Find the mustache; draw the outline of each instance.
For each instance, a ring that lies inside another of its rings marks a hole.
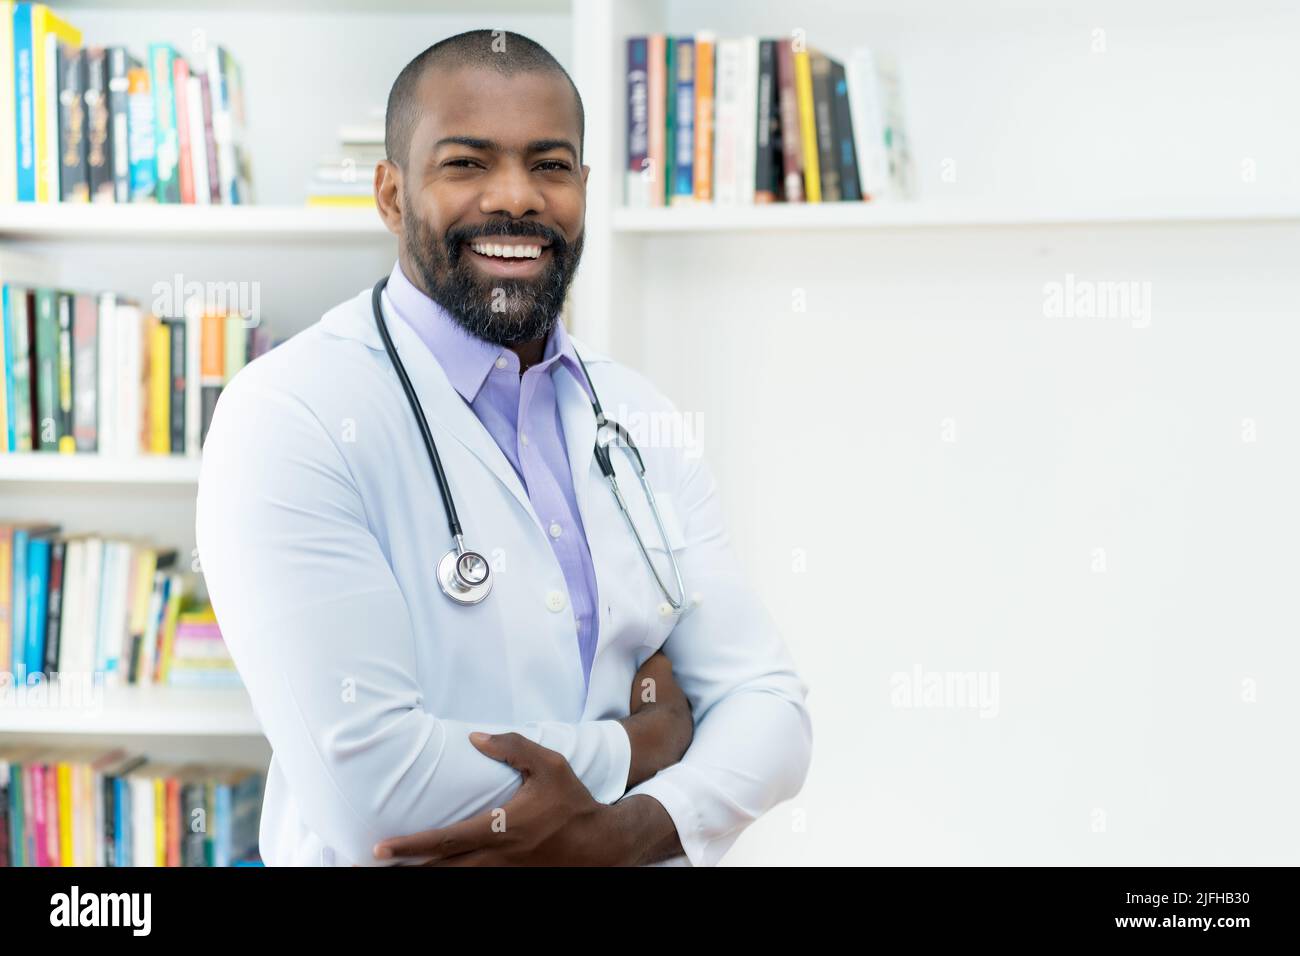
[[[448,230],[443,239],[449,257],[454,261],[458,258],[463,244],[488,236],[501,236],[539,239],[552,248],[552,253],[561,258],[568,249],[568,243],[559,232],[535,221],[512,219],[495,219],[478,224],[455,227]]]

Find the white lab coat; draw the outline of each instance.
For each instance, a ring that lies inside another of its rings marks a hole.
[[[597,575],[599,642],[586,692],[564,576],[516,473],[414,331],[385,304],[386,323],[426,413],[470,547],[489,557],[496,584],[483,604],[458,607],[439,590],[435,566],[451,544],[440,496],[414,418],[377,332],[367,289],[237,373],[220,397],[204,447],[196,525],[199,561],[222,631],[273,751],[262,815],[259,846],[267,865],[376,865],[371,848],[382,839],[447,825],[504,804],[521,783],[517,771],[476,751],[467,733],[517,731],[564,756],[598,802],[622,798],[631,757],[628,737],[616,719],[628,713],[631,681],[640,664],[662,644],[694,709],[696,733],[685,759],[630,790],[657,798],[672,817],[690,865],[713,865],[753,819],[799,792],[810,761],[811,729],[804,685],[773,623],[743,579],[728,540],[714,478],[705,464],[682,447],[640,447],[691,600],[686,610],[672,613],[646,567],[594,457],[595,421],[589,399],[564,368],[553,373],[576,495]],[[645,378],[575,341],[608,415],[624,410],[674,414],[673,406]],[[628,505],[667,583],[672,575],[643,494],[621,450],[612,453]]]

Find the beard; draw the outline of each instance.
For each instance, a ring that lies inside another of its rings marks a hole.
[[[429,296],[472,336],[505,347],[548,337],[554,327],[582,253],[584,234],[571,244],[558,232],[531,220],[499,219],[451,229],[440,239],[426,221],[409,215],[404,218],[404,236],[407,253],[417,269]],[[531,237],[549,243],[550,261],[541,275],[535,279],[519,279],[481,275],[463,254],[470,241],[487,236]],[[414,208],[408,201],[407,210]]]

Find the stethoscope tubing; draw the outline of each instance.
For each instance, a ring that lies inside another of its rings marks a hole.
[[[609,482],[618,505],[644,559],[664,597],[675,611],[685,605],[685,589],[679,565],[673,552],[651,487],[647,479],[643,460],[631,437],[621,425],[606,418],[585,363],[575,348],[574,352],[590,389],[593,410],[597,423],[596,456],[602,472]],[[466,550],[463,540],[463,533],[444,469],[420,402],[392,340],[382,313],[382,293],[388,280],[385,276],[377,282],[372,293],[372,309],[387,354],[393,365],[415,418],[438,486],[452,538],[460,555],[477,554]],[[679,598],[674,598],[661,578],[633,521],[618,484],[608,446],[611,439],[601,440],[604,429],[609,429],[628,455],[649,503],[652,516],[671,565]],[[486,579],[475,586],[483,589],[470,600],[456,596],[440,573],[439,581],[445,594],[459,603],[479,603],[490,589],[490,582]]]

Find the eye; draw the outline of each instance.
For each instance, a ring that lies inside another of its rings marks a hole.
[[[477,160],[466,158],[460,158],[456,159],[450,160],[443,165],[454,166],[462,168],[468,168],[472,165],[474,166],[481,165]]]
[[[566,171],[570,168],[568,163],[560,160],[548,160],[540,162],[537,168],[545,171],[562,170]]]

